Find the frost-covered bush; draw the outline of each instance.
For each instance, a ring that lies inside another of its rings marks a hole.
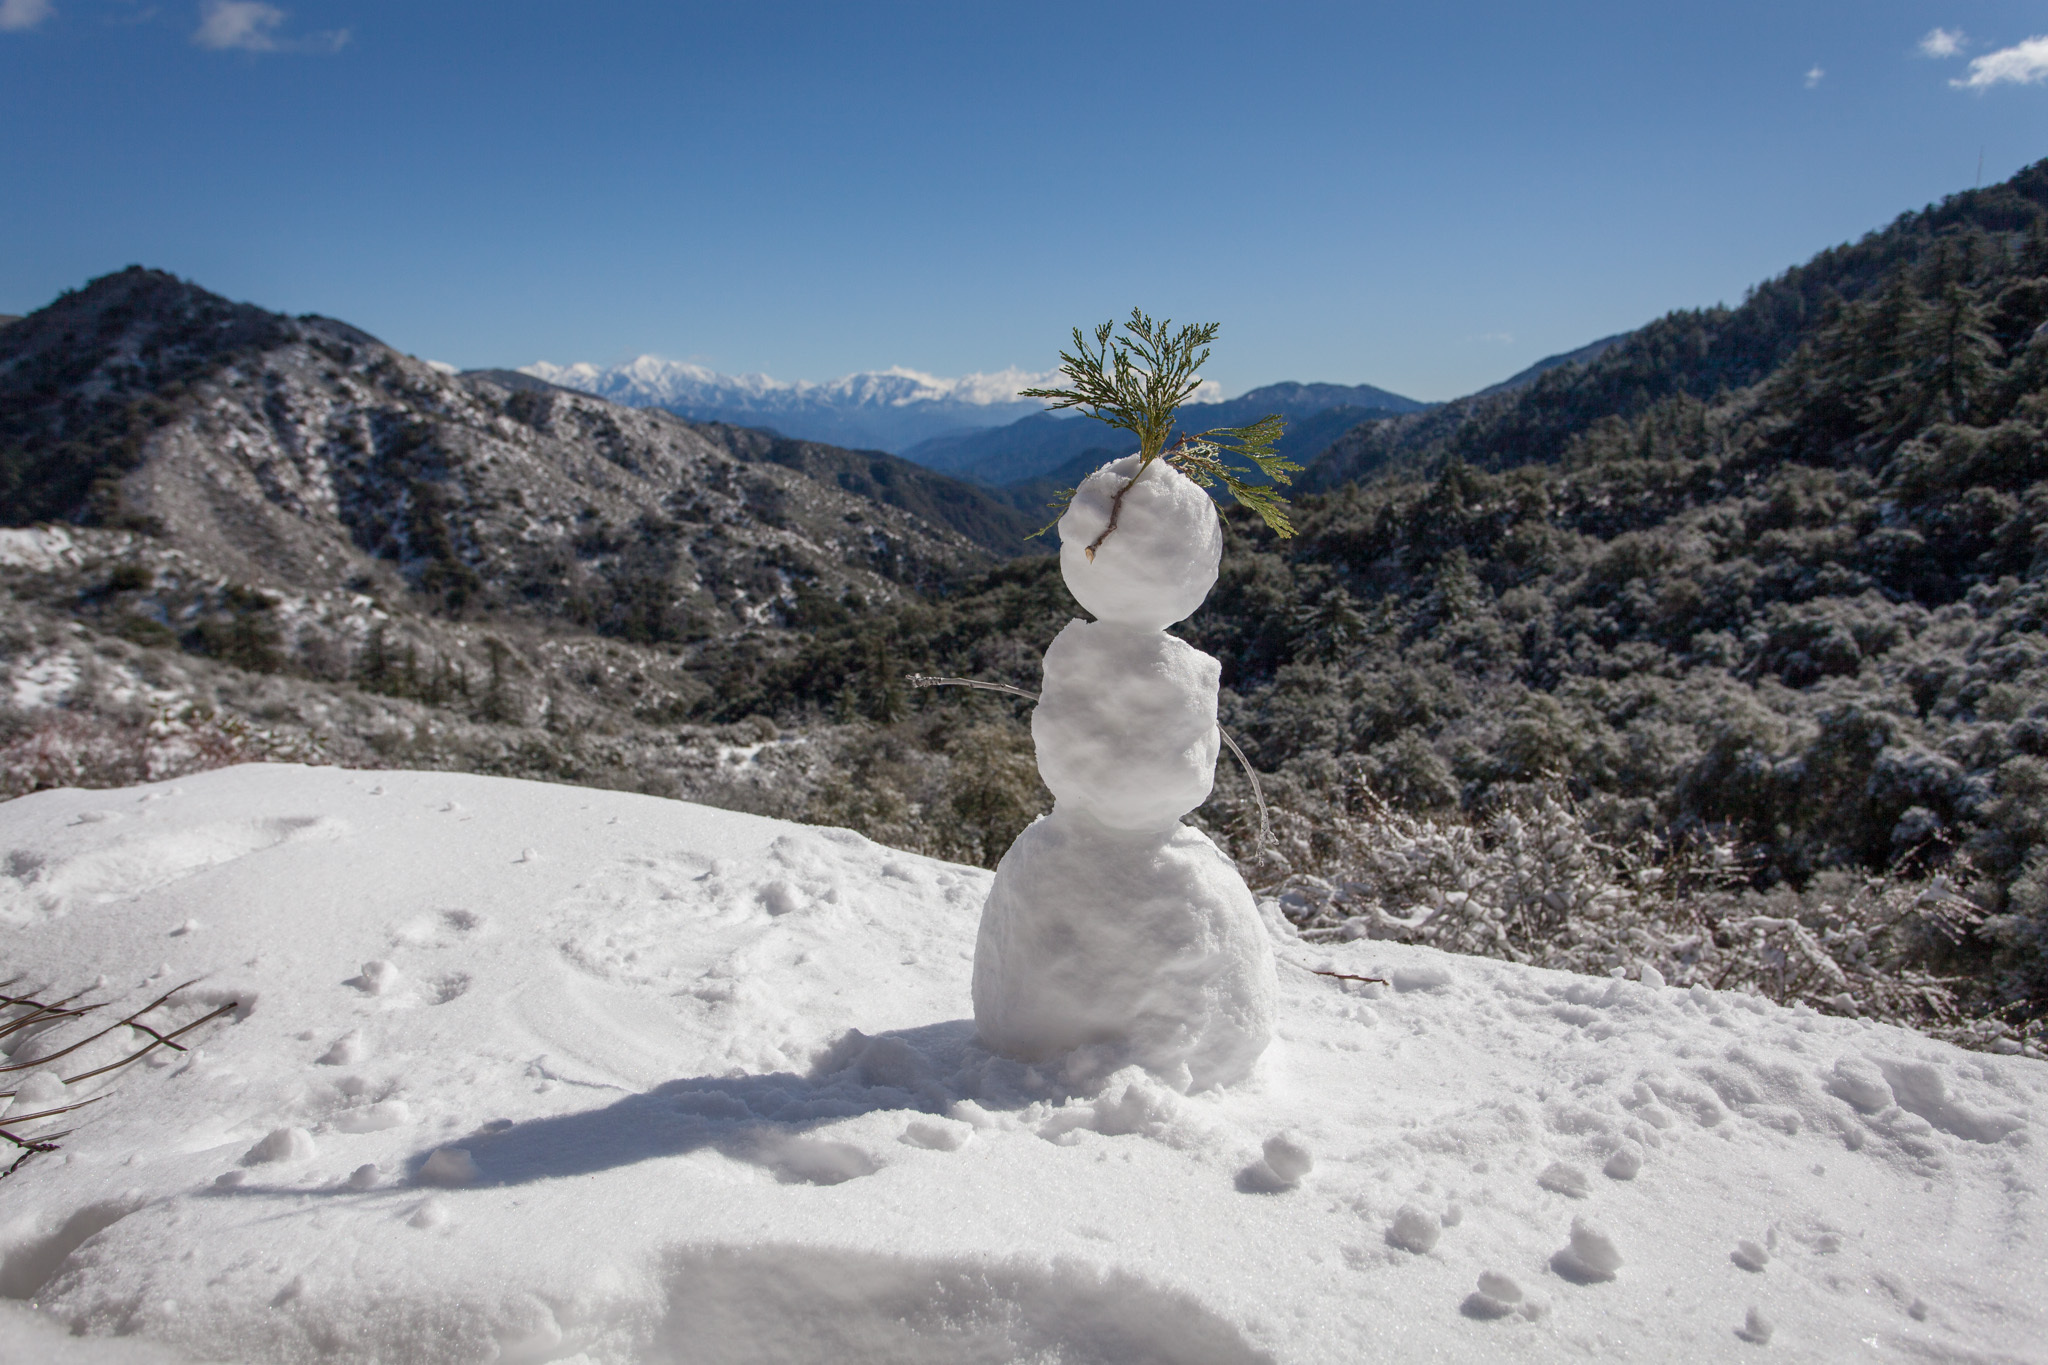
[[[1363,791],[1354,812],[1276,810],[1276,845],[1248,859],[1288,917],[1309,940],[1389,939],[1584,973],[1642,976],[1676,985],[1748,991],[1782,1003],[1907,1025],[1994,1050],[2041,1050],[2048,1037],[2003,1023],[1998,1006],[2026,997],[2027,983],[2012,979],[1995,992],[1969,971],[1986,954],[1980,928],[2010,940],[2043,938],[2048,896],[2023,878],[2014,911],[1989,922],[1971,898],[1968,865],[1956,862],[1938,876],[1823,872],[1802,888],[1751,889],[1745,859],[1733,841],[1706,833],[1671,845],[1644,838],[1620,842],[1599,837],[1587,816],[1552,786],[1537,785],[1470,817],[1406,813]]]
[[[52,708],[12,709],[0,715],[0,799],[56,787],[100,788],[163,780],[205,770],[250,762],[322,762],[324,757],[316,743],[304,736],[287,736],[258,727],[241,718],[187,705],[131,714]]]

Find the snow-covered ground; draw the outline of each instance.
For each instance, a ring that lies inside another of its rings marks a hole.
[[[1083,1091],[976,1047],[969,1009],[970,962],[989,873],[897,853],[856,836],[628,794],[469,776],[256,766],[130,790],[42,792],[0,808],[0,972],[137,1005],[195,976],[179,1019],[239,1000],[186,1055],[120,1070],[64,1147],[0,1183],[0,1362],[1341,1361],[1443,1359],[2048,1360],[2048,1223],[2041,1208],[2048,1067],[1732,995],[1585,978],[1371,942],[1311,949],[1267,912],[1281,969],[1277,1040],[1249,1085],[1186,1096],[1130,1070]],[[1312,974],[1312,967],[1391,978],[1387,988]]]

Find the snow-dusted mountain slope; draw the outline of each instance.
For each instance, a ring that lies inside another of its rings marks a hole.
[[[1915,1035],[1725,994],[1559,974],[1368,941],[1314,950],[1272,925],[1282,972],[1277,1041],[1253,1084],[1189,1097],[1130,1071],[1083,1090],[981,1051],[968,1018],[969,955],[989,873],[900,854],[854,836],[639,796],[450,774],[244,766],[152,788],[45,792],[0,806],[0,940],[12,975],[133,1005],[195,976],[180,1020],[231,999],[241,1007],[176,1056],[55,1094],[108,1093],[56,1154],[35,1158],[0,1193],[0,1361],[462,1362],[1567,1360],[2042,1360],[2048,1333],[2043,1147],[2048,1071],[2032,1060],[1965,1053]],[[16,1048],[16,1062],[54,1049],[54,1033]],[[111,1040],[49,1069],[95,1065]]]
[[[561,366],[542,361],[521,368],[522,372],[556,385],[602,396],[626,405],[663,408],[694,419],[766,427],[792,437],[895,452],[942,433],[1002,425],[1044,408],[1040,401],[1019,399],[1019,389],[1052,382],[1058,375],[1015,369],[945,378],[899,367],[852,374],[828,382],[780,381],[761,374],[725,375],[698,365],[645,355],[625,364],[603,367],[584,362]]]
[[[0,345],[0,511],[18,523],[85,516],[104,525],[145,528],[225,581],[282,592],[330,591],[344,584],[445,609],[496,609],[586,623],[641,604],[657,613],[655,639],[717,634],[770,620],[800,585],[834,597],[850,588],[869,600],[890,601],[905,585],[989,562],[989,542],[1010,554],[1029,524],[976,490],[882,456],[788,448],[756,433],[698,425],[507,375],[453,378],[333,319],[287,317],[219,298],[167,274],[136,268],[104,277],[7,329]]]

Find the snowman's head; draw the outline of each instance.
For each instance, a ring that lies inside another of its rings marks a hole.
[[[1101,620],[1160,629],[1186,618],[1200,606],[1217,579],[1223,533],[1215,504],[1201,488],[1161,458],[1140,469],[1140,456],[1133,454],[1105,464],[1081,483],[1059,524],[1061,569],[1067,587],[1082,607]]]

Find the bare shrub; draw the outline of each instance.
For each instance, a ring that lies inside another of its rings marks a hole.
[[[2038,1021],[2017,1029],[2005,1020],[2025,1013],[1982,990],[1983,943],[1973,934],[1985,916],[1971,897],[1968,863],[1958,860],[1939,876],[1824,872],[1802,887],[1752,888],[1749,865],[1734,841],[1708,830],[1677,841],[1601,839],[1583,813],[1556,788],[1537,785],[1474,815],[1423,815],[1399,811],[1361,787],[1353,812],[1276,810],[1276,843],[1244,861],[1308,941],[1388,939],[1581,973],[1646,976],[1675,985],[1746,991],[1781,1003],[1901,1024],[1991,1050],[2048,1055]]]
[[[251,762],[329,762],[315,741],[260,728],[241,718],[188,704],[164,708],[146,716],[53,707],[15,712],[5,718],[8,736],[0,742],[0,799],[58,787],[108,788],[169,779],[205,770]]]

